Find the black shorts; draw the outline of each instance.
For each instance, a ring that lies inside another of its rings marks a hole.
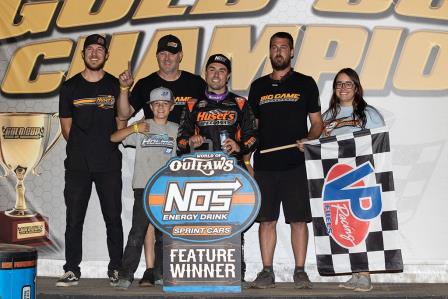
[[[278,221],[280,210],[280,203],[282,203],[286,223],[297,222],[312,222],[307,181],[305,163],[298,167],[290,170],[280,171],[255,171],[255,178],[261,191],[261,205],[259,213],[256,220],[257,222]]]

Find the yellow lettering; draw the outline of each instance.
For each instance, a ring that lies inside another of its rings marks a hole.
[[[20,11],[21,21],[14,25],[14,19],[22,1],[20,0],[1,0],[0,9],[0,40],[3,39],[20,36],[28,32],[35,33],[44,32],[48,30],[52,17],[58,4],[58,0],[54,0],[42,2],[25,3]]]
[[[264,100],[273,99],[273,95],[265,95],[266,96],[262,96],[260,99],[260,100]]]
[[[109,56],[104,68],[108,72],[115,76],[117,76],[128,67],[128,61],[132,61],[132,59],[140,32],[129,32],[125,33],[113,34],[109,47]],[[83,59],[81,55],[85,38],[83,37],[79,39],[72,62],[67,75],[67,79],[82,71],[85,67]]]
[[[436,7],[431,6],[433,0],[400,0],[396,5],[396,13],[402,15],[407,16],[428,18],[444,20],[448,20],[448,1],[439,1],[440,6]]]
[[[206,58],[211,55],[217,53],[222,53],[232,59],[232,73],[231,88],[234,90],[247,90],[252,82],[255,78],[260,68],[264,65],[263,74],[266,74],[272,71],[269,59],[269,40],[272,35],[279,31],[284,31],[289,32],[295,40],[299,34],[300,25],[293,25],[277,26],[266,26],[255,44],[251,49],[251,26],[227,27],[216,27],[212,36]]]
[[[368,34],[367,30],[363,27],[339,26],[320,26],[316,25],[307,27],[296,64],[297,70],[311,76],[318,81],[322,73],[335,73],[342,68],[349,67],[356,68],[361,60]],[[334,53],[331,57],[327,57],[327,53],[332,42],[336,44],[336,49]]]
[[[267,6],[271,0],[243,0],[235,1],[231,3],[227,0],[212,0],[214,1],[206,0],[197,0],[190,13],[190,14],[195,15],[200,14],[223,13],[227,13],[234,12],[238,13],[247,12],[252,12],[260,10]]]
[[[96,0],[65,0],[63,3],[60,14],[57,20],[58,27],[63,28],[69,28],[73,27],[97,24],[104,24],[122,19],[129,11],[133,3],[133,0],[103,0],[101,6],[98,11],[91,12]]]
[[[403,48],[400,59],[398,63],[393,82],[395,87],[402,90],[411,90],[434,91],[446,90],[448,85],[448,78],[446,70],[448,63],[448,32],[422,31],[418,31],[409,35]],[[438,47],[438,53],[428,75],[424,73],[430,54],[434,47]]]
[[[371,14],[376,13],[380,13],[386,11],[394,1],[390,0],[360,0],[356,2],[352,2],[348,0],[315,0],[315,1],[312,7],[318,11],[325,12],[351,13]]]
[[[393,61],[403,30],[402,28],[387,28],[381,27],[379,28],[375,28],[371,39],[360,75],[363,86],[365,90],[384,90]]]
[[[33,70],[36,66],[38,58],[43,54],[44,60],[69,57],[73,44],[72,40],[60,39],[49,42],[35,43],[29,44],[18,49],[13,56],[4,77],[1,88],[4,93],[15,94],[32,93],[37,94],[48,93],[54,91],[59,87],[64,75],[64,71],[53,71],[39,73],[34,80],[30,79]]]
[[[183,15],[188,7],[187,5],[177,6],[170,5],[171,0],[142,0],[139,4],[133,17],[133,19],[142,19],[169,16]]]

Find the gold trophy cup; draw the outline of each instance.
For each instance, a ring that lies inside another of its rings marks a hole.
[[[16,185],[16,199],[14,208],[0,213],[0,224],[2,228],[0,232],[0,242],[14,243],[19,244],[31,244],[36,246],[51,243],[48,237],[48,222],[47,218],[27,208],[25,196],[25,188],[24,181],[27,174],[31,171],[36,175],[40,174],[35,170],[42,160],[53,147],[61,136],[61,129],[59,124],[57,133],[51,142],[49,142],[52,123],[55,119],[58,119],[58,113],[19,112],[15,113],[0,113],[0,164],[4,171],[3,177],[8,176],[12,171],[15,175],[17,180]]]

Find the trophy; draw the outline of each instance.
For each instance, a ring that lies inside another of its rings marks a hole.
[[[0,213],[0,242],[31,245],[36,246],[52,244],[48,237],[48,218],[41,215],[29,209],[26,204],[24,179],[31,170],[35,175],[39,175],[36,169],[42,160],[53,147],[61,136],[61,129],[59,124],[58,130],[53,140],[49,143],[52,122],[58,118],[58,113],[19,112],[15,113],[2,113],[0,115],[0,164],[4,171],[3,177],[8,176],[11,172],[15,174],[16,178],[16,199],[14,208]]]

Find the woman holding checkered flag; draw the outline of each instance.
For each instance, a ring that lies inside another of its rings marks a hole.
[[[384,120],[381,114],[373,107],[367,104],[363,97],[363,91],[358,74],[352,68],[344,68],[337,73],[333,82],[333,91],[328,110],[322,116],[324,123],[324,128],[322,133],[322,137],[334,136],[353,132],[365,129],[371,129],[385,126]],[[364,292],[369,291],[373,288],[371,283],[370,272],[354,272],[349,280],[339,285],[339,287]]]

